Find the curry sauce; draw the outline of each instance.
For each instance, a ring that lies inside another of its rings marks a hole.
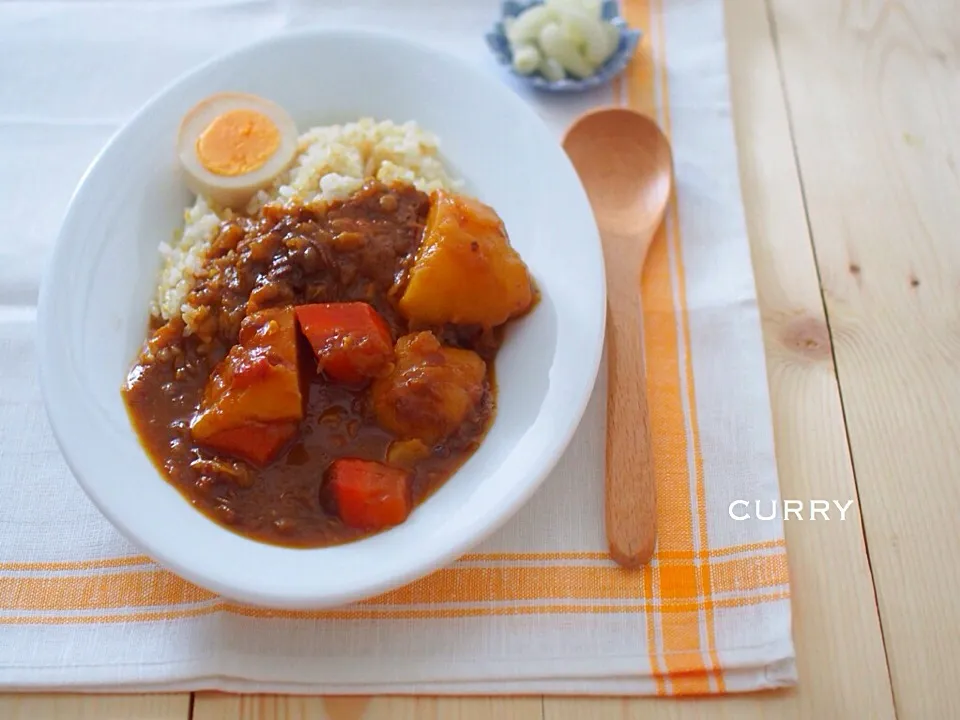
[[[284,546],[317,547],[358,539],[377,529],[346,524],[329,487],[328,468],[339,459],[350,458],[403,468],[414,507],[451,476],[478,447],[495,413],[494,362],[502,339],[502,324],[422,322],[404,315],[398,307],[418,263],[432,198],[410,186],[369,183],[347,200],[324,205],[265,206],[255,217],[238,217],[223,223],[212,243],[202,272],[185,301],[183,316],[153,326],[123,388],[123,396],[141,443],[163,476],[205,515],[247,537]],[[288,435],[279,438],[269,457],[255,458],[198,440],[197,416],[210,401],[211,383],[240,349],[254,319],[276,310],[337,303],[366,303],[389,331],[390,364],[373,375],[342,382],[322,370],[320,351],[300,333],[288,364],[298,368],[302,405]],[[466,356],[478,358],[461,365],[468,370],[447,371]],[[449,422],[429,424],[450,411]]]

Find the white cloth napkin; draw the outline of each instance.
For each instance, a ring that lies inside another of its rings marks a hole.
[[[0,3],[0,195],[5,201],[0,247],[0,688],[104,691],[196,689],[317,693],[571,693],[678,694],[747,691],[793,684],[795,672],[782,522],[736,521],[728,512],[732,501],[775,503],[779,499],[761,334],[740,195],[728,96],[721,0],[626,0],[634,17],[650,17],[644,53],[666,55],[667,74],[650,76],[669,107],[678,181],[679,215],[651,254],[650,288],[665,282],[665,307],[646,307],[646,329],[675,339],[662,347],[677,363],[657,362],[665,394],[677,387],[679,431],[666,437],[666,462],[661,471],[661,548],[653,567],[643,574],[622,573],[606,559],[602,523],[604,380],[600,381],[577,436],[551,479],[510,524],[456,565],[389,596],[338,611],[302,615],[256,611],[226,603],[161,570],[120,537],[92,506],[68,472],[48,428],[36,378],[35,307],[41,274],[73,188],[106,139],[152,94],[202,60],[292,26],[306,23],[375,25],[410,34],[453,51],[499,75],[530,100],[558,135],[576,114],[594,105],[624,100],[628,82],[576,98],[528,94],[493,63],[482,36],[498,14],[497,0],[316,1],[204,0],[197,2],[38,2]]]

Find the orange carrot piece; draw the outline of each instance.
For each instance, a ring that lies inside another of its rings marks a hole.
[[[377,462],[348,458],[335,460],[328,469],[328,480],[341,520],[347,525],[355,528],[374,531],[397,525],[406,520],[412,510],[412,497],[409,472]]]
[[[311,345],[320,371],[333,381],[355,384],[380,374],[389,364],[393,355],[393,344],[390,331],[385,321],[372,306],[364,302],[305,304],[296,308],[296,314],[301,330]]]
[[[204,444],[218,451],[228,453],[246,460],[258,466],[266,465],[275,456],[285,443],[295,435],[297,430],[297,422],[262,423],[252,422],[240,426],[220,431],[206,438]]]

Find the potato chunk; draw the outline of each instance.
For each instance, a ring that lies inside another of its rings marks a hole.
[[[527,267],[510,244],[503,222],[492,208],[470,197],[437,191],[433,195],[422,242],[410,274],[408,284],[399,302],[399,309],[412,324],[421,327],[434,327],[449,323],[494,327],[526,311],[533,301],[533,287]]]
[[[382,427],[400,438],[417,439],[432,444],[452,434],[478,407],[483,397],[486,366],[483,360],[473,351],[442,346],[431,332],[421,332],[401,337],[396,343],[394,367],[389,374],[374,381],[371,390],[372,401],[378,421]]]
[[[295,432],[304,412],[299,372],[295,315],[292,307],[263,310],[246,317],[241,325],[238,342],[214,370],[206,385],[199,409],[191,424],[191,433],[198,443],[235,455],[261,465],[269,461],[282,446]]]

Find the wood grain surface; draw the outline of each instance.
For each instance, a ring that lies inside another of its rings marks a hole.
[[[94,696],[74,694],[54,695],[0,695],[0,717],[4,720],[186,720],[190,717],[191,705],[190,695],[182,693],[162,695],[98,695]]]
[[[217,693],[200,693],[195,698],[193,719],[213,720],[379,720],[384,717],[393,720],[471,720],[477,719],[516,720],[539,720],[542,716],[542,701],[540,697],[528,698],[389,698],[340,698],[257,696],[230,696]]]
[[[732,92],[740,160],[740,173],[763,325],[781,490],[784,499],[856,499],[856,490],[846,442],[843,415],[820,291],[805,215],[770,25],[763,0],[727,0],[727,29]],[[800,683],[795,691],[701,700],[613,699],[583,700],[545,699],[545,720],[577,720],[591,717],[606,720],[695,720],[710,718],[737,720],[822,718],[826,720],[863,719],[886,720],[894,715],[870,573],[859,520],[853,518],[855,501],[845,522],[785,523]]]
[[[845,522],[786,522],[800,686],[788,692],[704,700],[533,698],[310,698],[211,694],[147,696],[0,696],[0,717],[13,719],[192,720],[488,720],[665,720],[793,718],[941,720],[960,716],[960,567],[960,535],[954,527],[960,511],[960,137],[960,6],[953,0],[726,0],[732,87],[744,196],[764,329],[782,495],[786,498],[854,500]]]
[[[772,8],[806,202],[832,340],[899,718],[960,718],[960,564],[960,534],[955,527],[960,513],[960,176],[960,4],[946,0],[885,1],[881,0],[773,0]]]

